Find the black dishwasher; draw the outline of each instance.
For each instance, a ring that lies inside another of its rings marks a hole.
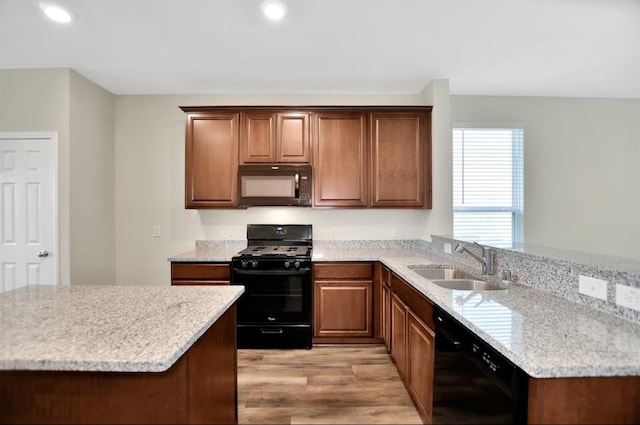
[[[486,423],[497,424],[525,424],[527,420],[527,401],[528,375],[505,357],[490,346],[450,315],[434,305],[434,319],[436,332],[433,407],[433,423],[480,424]]]

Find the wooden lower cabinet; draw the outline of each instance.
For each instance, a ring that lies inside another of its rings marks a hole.
[[[391,293],[390,317],[391,323],[391,344],[390,355],[396,366],[401,377],[406,380],[407,374],[407,337],[406,333],[407,329],[407,307],[395,293]]]
[[[314,265],[314,324],[314,343],[363,343],[380,342],[374,336],[374,301],[373,263],[367,262],[341,262],[339,263],[319,263]]]
[[[634,424],[640,423],[640,376],[621,376],[616,377],[596,377],[529,379],[528,412],[528,423],[532,424],[605,423]]]
[[[390,327],[391,323],[390,317],[391,311],[391,292],[390,287],[383,284],[380,285],[381,290],[380,303],[381,303],[380,312],[381,320],[380,318],[381,326],[381,337],[388,352],[390,352],[391,346],[390,348],[391,338],[390,340],[391,331]]]
[[[183,263],[179,262],[171,262],[171,285],[230,285],[230,267],[228,263],[199,263],[187,262]]]
[[[435,343],[435,332],[424,323],[408,309],[407,312],[407,331],[406,335],[407,347],[407,375],[406,380],[408,389],[422,416],[430,423],[432,418],[433,392],[434,365]]]
[[[391,278],[392,288],[390,292],[390,355],[397,368],[399,373],[423,420],[427,423],[431,423],[432,417],[435,343],[435,334],[432,323],[425,314],[425,309],[428,313],[432,308],[432,304],[419,294],[405,282],[393,274]],[[419,306],[425,307],[414,311],[411,306]]]

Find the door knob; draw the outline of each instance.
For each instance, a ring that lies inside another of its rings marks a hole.
[[[41,258],[47,257],[49,256],[49,252],[45,250],[46,251],[41,251],[37,253],[37,256]]]

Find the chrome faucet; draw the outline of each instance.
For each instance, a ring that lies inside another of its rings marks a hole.
[[[482,249],[482,256],[479,256],[471,251],[465,246],[460,243],[456,246],[455,251],[460,252],[466,251],[468,253],[482,264],[482,275],[489,275],[493,274],[493,249],[490,247],[486,247],[482,245],[477,242],[473,242]]]

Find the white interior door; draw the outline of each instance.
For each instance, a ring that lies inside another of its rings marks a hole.
[[[57,284],[56,235],[57,212],[56,193],[57,159],[57,135],[50,133],[0,133],[0,292],[34,284]]]

